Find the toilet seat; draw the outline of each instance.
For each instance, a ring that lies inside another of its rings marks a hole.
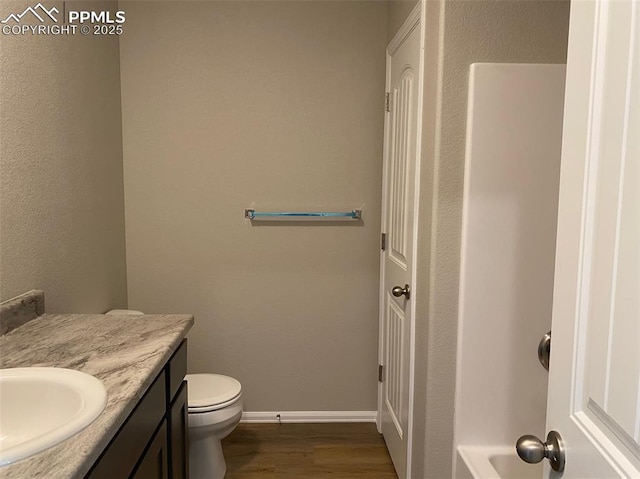
[[[240,382],[231,377],[215,374],[187,374],[185,378],[187,380],[188,394],[188,413],[201,413],[215,411],[229,406],[237,402],[241,395],[241,386]]]
[[[229,401],[220,404],[202,407],[188,407],[188,414],[197,414],[217,411],[228,407],[238,402],[241,398],[241,394]]]

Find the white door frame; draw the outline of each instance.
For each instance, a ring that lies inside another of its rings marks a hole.
[[[417,252],[420,185],[420,173],[422,142],[422,122],[423,112],[425,23],[426,5],[425,0],[419,0],[417,4],[387,47],[386,56],[386,74],[385,91],[390,92],[390,68],[392,55],[415,28],[420,28],[420,56],[418,72],[417,121],[416,146],[415,184],[414,193],[414,220],[411,286],[413,292],[417,291]],[[414,391],[415,375],[415,345],[416,297],[415,292],[409,305],[411,314],[409,353],[409,401],[407,439],[407,472],[406,479],[411,479],[413,426]],[[387,184],[389,164],[387,141],[390,115],[385,113],[384,127],[385,145],[383,156],[382,211],[381,232],[386,232],[387,206],[386,197],[388,193],[388,188]],[[384,282],[384,251],[380,251],[379,334],[379,364],[384,365],[384,299],[385,295]],[[383,386],[379,381],[378,386],[378,400],[376,424],[378,431],[382,431]]]

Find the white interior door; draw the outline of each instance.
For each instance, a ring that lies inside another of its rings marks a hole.
[[[412,356],[413,344],[413,301],[410,289],[415,286],[416,200],[416,182],[419,151],[420,73],[420,10],[418,6],[391,43],[387,52],[387,91],[389,95],[387,117],[385,123],[385,175],[383,195],[383,214],[382,227],[386,237],[386,245],[381,258],[381,351],[380,364],[384,367],[379,395],[379,415],[381,429],[398,475],[402,479],[409,477],[408,464],[408,454],[410,441]]]
[[[566,451],[566,466],[562,477],[569,479],[640,478],[640,66],[640,3],[636,0],[579,0],[572,2],[567,74],[559,207],[547,424],[547,431],[556,430],[562,436]],[[558,477],[547,465],[543,477]]]

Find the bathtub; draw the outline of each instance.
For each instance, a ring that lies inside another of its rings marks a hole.
[[[524,462],[516,455],[515,446],[459,446],[457,451],[455,479],[540,479],[542,475],[542,463],[532,465]]]

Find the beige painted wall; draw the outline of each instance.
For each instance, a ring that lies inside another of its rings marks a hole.
[[[388,3],[387,39],[387,44],[391,41],[418,2],[418,0],[389,0]]]
[[[127,31],[121,40],[121,56],[129,306],[148,312],[194,312],[197,321],[190,335],[189,370],[224,373],[238,378],[243,384],[246,411],[321,410],[376,410],[380,208],[387,4],[380,2],[170,2],[149,4],[120,2],[127,13]],[[242,216],[246,207],[267,210],[346,210],[363,207],[365,223],[340,225],[252,225]]]
[[[126,306],[126,278],[118,37],[29,35],[19,36],[1,35],[0,44],[0,299],[5,300],[31,289],[45,290],[47,312],[102,312],[110,308]],[[22,10],[33,2],[3,1],[0,5],[0,17]],[[91,2],[91,9],[113,8],[116,2]]]
[[[570,3],[561,1],[432,1],[427,2],[427,47],[425,51],[425,119],[423,135],[422,182],[419,258],[419,289],[416,294],[417,310],[418,376],[415,381],[417,393],[414,454],[414,477],[438,478],[451,477],[453,432],[459,267],[468,77],[470,63],[482,62],[565,63]]]

